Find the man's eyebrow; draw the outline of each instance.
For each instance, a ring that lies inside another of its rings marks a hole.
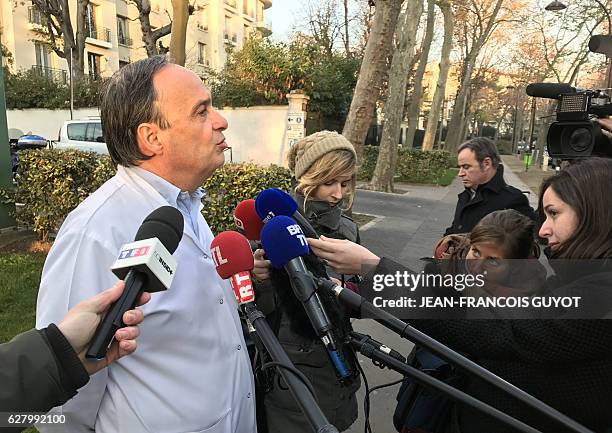
[[[210,99],[205,99],[200,101],[192,108],[191,113],[192,117],[194,115],[203,107],[207,109],[210,105],[211,103]]]

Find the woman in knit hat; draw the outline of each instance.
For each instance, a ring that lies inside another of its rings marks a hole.
[[[358,413],[355,393],[360,388],[360,384],[355,353],[348,344],[343,344],[347,332],[352,330],[348,316],[334,297],[320,293],[322,303],[334,327],[333,332],[351,375],[344,379],[339,378],[323,346],[313,330],[303,308],[290,289],[290,282],[285,271],[272,269],[264,275],[254,274],[259,278],[270,276],[270,282],[276,297],[276,309],[267,317],[277,332],[279,341],[296,367],[304,373],[313,385],[319,405],[331,424],[341,431],[348,429],[355,421]],[[330,131],[321,131],[299,140],[290,150],[288,156],[289,166],[294,175],[292,193],[299,205],[299,210],[310,222],[319,235],[359,242],[359,232],[356,224],[342,212],[352,205],[355,189],[356,152],[350,142],[340,134]],[[275,379],[272,390],[263,397],[268,431],[270,433],[311,431],[310,426],[287,389]],[[326,274],[325,266],[313,255],[305,258],[308,268],[318,277]],[[352,277],[329,273],[344,283]],[[258,250],[255,254],[256,259],[263,261],[263,250]]]

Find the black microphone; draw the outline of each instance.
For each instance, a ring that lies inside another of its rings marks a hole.
[[[336,370],[343,379],[348,378],[350,374],[341,355],[338,350],[331,331],[333,327],[316,291],[318,285],[306,267],[302,257],[308,254],[309,250],[306,238],[299,225],[292,218],[285,216],[276,216],[266,223],[261,233],[261,242],[273,267],[278,268],[284,268],[287,272],[295,295],[302,304],[317,336],[321,339]]]
[[[576,93],[576,88],[567,83],[530,83],[526,88],[526,94],[530,96],[535,97],[553,99],[559,99],[561,94],[567,94]]]
[[[86,353],[86,358],[97,359],[104,359],[116,331],[125,325],[122,319],[124,312],[134,308],[142,291],[157,292],[169,288],[176,270],[176,262],[172,255],[176,249],[182,237],[184,223],[182,214],[176,209],[170,206],[163,206],[153,211],[145,218],[136,235],[134,242],[127,244],[122,247],[118,258],[110,270],[125,281],[125,287],[120,298],[112,304],[108,312],[97,328]]]

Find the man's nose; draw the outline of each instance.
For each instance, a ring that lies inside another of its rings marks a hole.
[[[224,116],[216,110],[213,110],[213,120],[212,118],[213,124],[213,129],[223,131],[227,129],[228,125],[228,123]]]
[[[462,168],[460,168],[458,174],[459,177],[462,177],[466,175],[466,171]]]

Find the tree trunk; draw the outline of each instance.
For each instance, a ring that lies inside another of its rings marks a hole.
[[[435,13],[434,8],[435,4],[435,0],[427,0],[428,5],[427,16],[427,23],[421,47],[421,53],[418,67],[414,78],[411,104],[408,110],[408,124],[406,136],[405,148],[409,149],[413,147],[415,133],[417,128],[421,102],[423,92],[422,83],[428,59],[433,36],[433,30],[435,18]]]
[[[344,29],[344,37],[345,53],[347,57],[351,55],[350,50],[349,27],[349,16],[348,18],[349,11],[348,4],[348,0],[343,0],[344,12],[344,23],[343,21]]]
[[[439,74],[434,95],[423,142],[422,150],[432,150],[435,140],[442,103],[445,97],[446,87],[446,83],[450,67],[450,54],[452,47],[452,42],[454,27],[454,17],[449,0],[442,0],[437,3],[443,14],[444,22],[444,34],[439,67]]]
[[[185,65],[186,57],[186,34],[189,15],[189,4],[187,0],[172,0],[173,11],[173,15],[169,56],[169,61],[178,65],[183,66]]]
[[[363,147],[383,81],[388,69],[387,58],[391,56],[393,35],[401,6],[403,0],[386,0],[377,2],[373,23],[367,43],[349,112],[343,130],[343,134],[354,146],[360,162],[363,151]]]
[[[471,81],[476,59],[472,54],[465,58],[465,71],[458,91],[456,97],[452,112],[451,119],[448,126],[448,130],[444,147],[447,151],[454,152],[463,139],[464,134],[462,133],[467,113],[466,114],[467,102],[467,95]]]
[[[76,28],[77,26],[76,34],[74,38],[74,49],[72,55],[72,59],[73,63],[72,67],[73,79],[77,81],[83,78],[84,74],[85,52],[85,40],[87,36],[87,27],[86,22],[87,8],[90,0],[77,0],[76,23]],[[70,24],[70,34],[72,34],[72,27]],[[70,52],[66,54],[70,57]],[[67,5],[65,10],[68,10]]]
[[[414,49],[416,45],[416,35],[420,19],[423,12],[423,0],[409,0],[399,21],[397,30],[398,40],[398,45],[394,52],[389,77],[389,95],[385,107],[385,119],[377,162],[370,185],[373,190],[393,192],[393,179],[396,164],[401,123],[403,115],[404,100],[406,95],[407,70],[411,58],[414,54]]]
[[[491,14],[487,19],[486,27],[481,27],[481,33],[474,39],[474,43],[466,56],[464,63],[464,72],[462,76],[461,84],[455,101],[444,148],[452,152],[454,152],[462,141],[463,135],[461,131],[466,115],[467,107],[467,97],[472,79],[472,75],[478,55],[484,44],[490,36],[499,11],[504,0],[497,0],[494,8]]]

